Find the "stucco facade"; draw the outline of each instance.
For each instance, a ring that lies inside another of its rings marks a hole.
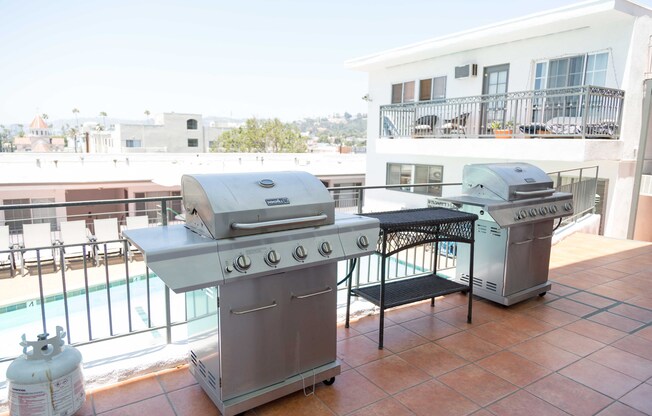
[[[348,67],[369,73],[369,86],[367,184],[372,185],[387,184],[389,164],[443,165],[443,182],[459,182],[464,164],[503,161],[521,161],[533,163],[547,172],[599,165],[599,177],[607,181],[607,199],[604,211],[604,235],[625,238],[627,234],[639,143],[641,139],[641,116],[643,109],[643,82],[650,74],[650,41],[652,34],[652,10],[624,0],[597,0],[566,7],[379,53],[347,62]],[[508,67],[507,92],[534,90],[538,63],[559,61],[569,57],[584,56],[584,61],[599,54],[607,57],[601,86],[625,91],[619,140],[586,139],[490,140],[469,135],[459,139],[432,139],[396,138],[392,140],[382,137],[380,116],[381,106],[392,103],[393,85],[415,81],[414,102],[419,101],[419,80],[446,76],[446,98],[477,96],[483,94],[484,68],[503,66]],[[378,191],[374,200],[367,200],[391,208],[424,206],[426,196],[394,191]],[[455,66],[477,64],[477,76],[455,78]],[[460,193],[460,188],[444,187],[443,195]]]

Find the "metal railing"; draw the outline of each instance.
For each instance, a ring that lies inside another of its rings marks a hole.
[[[552,178],[556,191],[573,193],[573,200],[574,214],[563,219],[561,225],[567,225],[576,222],[587,214],[595,213],[597,211],[602,212],[602,207],[604,200],[598,193],[599,168],[597,165],[588,167],[550,172],[547,174]]]
[[[18,311],[29,317],[30,323],[18,322],[13,334],[6,326],[0,329],[0,337],[18,337],[24,332],[45,332],[54,320],[58,324],[64,321],[69,343],[80,345],[148,332],[160,338],[160,342],[172,343],[172,328],[183,324],[188,320],[185,295],[171,293],[170,289],[147,268],[137,250],[120,237],[103,241],[91,239],[87,242],[71,244],[61,240],[59,224],[72,219],[68,216],[55,218],[38,218],[56,225],[51,233],[52,245],[24,248],[22,236],[15,233],[10,250],[0,250],[0,277],[12,277],[3,281],[5,304],[0,304],[0,320],[10,322],[2,314]],[[169,204],[180,204],[181,196],[146,198],[80,202],[15,205],[0,206],[3,211],[40,208],[68,208],[80,206],[115,205],[125,204],[123,210],[114,210],[103,215],[119,218],[121,226],[126,225],[124,219],[128,216],[148,215],[150,227],[180,221],[179,213],[169,208]],[[436,263],[438,271],[456,267],[456,245],[439,243],[413,247],[387,259],[388,279],[399,279],[415,274],[432,272]],[[338,211],[363,213],[365,190],[402,188],[406,185],[383,186],[359,186],[330,188]],[[582,201],[594,189],[586,184],[590,178],[595,184],[596,170],[595,178],[587,176],[583,171],[590,168],[579,169],[579,178],[566,183],[563,178],[574,175],[571,171],[552,172],[559,187],[570,186],[570,190],[586,195],[576,201],[576,213],[583,209]],[[358,265],[352,274],[353,284],[360,285],[376,283],[381,265],[379,256],[373,255],[358,259]],[[350,262],[340,262],[338,266],[339,280],[349,273]],[[20,267],[24,254],[28,251],[35,253],[35,262]],[[0,349],[0,362],[12,359],[12,355]],[[154,203],[156,209],[136,210],[147,202]],[[81,247],[80,255],[75,258],[68,258],[67,254]],[[110,248],[116,242],[121,248],[111,257]],[[459,186],[459,183],[438,183],[437,186]],[[431,186],[434,184],[410,184],[411,187]]]
[[[380,106],[380,138],[548,138],[590,138],[619,139],[624,95],[622,90],[587,85],[572,87],[512,92],[501,94],[463,97],[440,100],[386,105]]]

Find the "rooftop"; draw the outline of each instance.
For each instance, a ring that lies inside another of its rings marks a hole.
[[[631,415],[652,414],[652,244],[585,234],[574,234],[552,248],[550,278],[554,285],[548,294],[510,307],[505,307],[479,299],[474,303],[474,324],[466,324],[466,296],[459,294],[438,298],[434,309],[426,302],[388,311],[386,315],[385,350],[377,350],[377,316],[367,316],[353,322],[350,329],[338,326],[338,356],[342,363],[342,373],[332,386],[316,384],[314,394],[296,393],[248,411],[246,415],[445,415],[570,414]],[[185,365],[88,392],[86,404],[76,415],[215,415],[219,413],[190,374]]]

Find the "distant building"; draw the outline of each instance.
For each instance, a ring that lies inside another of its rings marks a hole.
[[[63,151],[65,144],[65,139],[58,137],[52,138],[50,128],[42,117],[38,115],[36,115],[30,124],[28,134],[22,137],[15,137],[14,144],[16,147],[16,151],[31,152],[59,152]]]
[[[183,113],[165,113],[155,116],[153,124],[133,124],[121,123],[106,131],[87,128],[83,129],[89,134],[89,153],[124,153],[147,152],[189,153],[200,153],[209,152],[213,142],[217,140],[220,134],[235,127],[233,124],[219,125],[211,122],[209,126],[205,126],[201,114]]]

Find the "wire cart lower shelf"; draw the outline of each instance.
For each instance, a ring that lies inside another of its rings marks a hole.
[[[401,280],[385,283],[385,299],[383,303],[385,308],[391,308],[436,297],[458,292],[468,292],[468,285],[463,285],[436,274],[431,274],[423,276],[406,278]],[[352,294],[360,297],[380,307],[380,302],[381,284],[351,289]]]

